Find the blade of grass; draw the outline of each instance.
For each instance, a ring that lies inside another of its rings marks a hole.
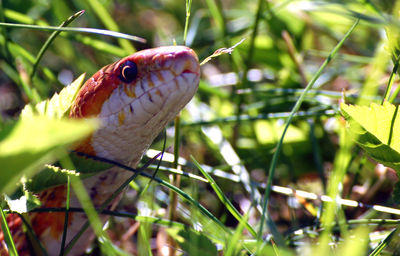
[[[1,223],[1,228],[3,232],[4,238],[4,240],[7,246],[10,256],[17,256],[18,254],[17,250],[14,243],[11,233],[7,224],[6,218],[2,208],[0,205]]]
[[[7,31],[5,28],[1,30],[1,32],[5,38],[3,46],[3,51],[6,59],[9,64],[11,65],[15,64],[13,62],[12,56],[9,49],[8,42],[10,41],[8,35]],[[4,11],[3,7],[2,0],[0,0],[0,22],[5,22],[5,18]]]
[[[184,45],[186,45],[187,34],[188,32],[189,22],[191,11],[192,0],[187,0],[185,1],[186,5],[186,15],[184,31],[183,39],[184,41]]]
[[[119,28],[117,24],[113,19],[109,13],[104,5],[97,0],[86,0],[86,1],[92,8],[96,14],[97,16],[102,22],[108,30],[115,31],[119,31]],[[136,50],[130,42],[125,40],[119,39],[118,40],[118,41],[121,47],[126,51],[127,55],[132,53],[136,51]]]
[[[389,79],[388,84],[385,91],[384,96],[381,102],[382,106],[385,101],[389,101],[395,99],[397,95],[395,92],[389,100],[390,93],[392,89],[393,84],[395,75],[399,66],[400,56],[399,54],[395,60],[395,62],[391,73]]]
[[[175,118],[174,125],[174,129],[175,133],[174,138],[174,155],[173,168],[178,169],[179,152],[180,146],[180,115],[178,114]],[[178,202],[177,198],[177,194],[172,192],[172,190],[170,190],[169,196],[170,204],[168,208],[168,216],[171,221],[175,220],[176,213],[176,209]],[[170,180],[171,184],[173,184],[178,187],[180,184],[180,176],[177,175],[173,173],[174,174],[170,175]],[[170,239],[170,243],[174,243],[174,239]]]
[[[320,76],[325,68],[330,62],[334,57],[345,41],[350,35],[358,24],[359,20],[357,19],[339,43],[335,47],[330,54],[310,81],[296,103],[286,121],[285,125],[284,130],[276,147],[276,149],[271,162],[270,168],[268,173],[268,177],[266,189],[264,196],[263,205],[263,212],[261,217],[258,238],[261,239],[263,231],[263,224],[266,218],[266,213],[273,180],[274,175],[279,156],[282,146],[285,135],[292,120],[295,114],[299,109],[305,97],[305,96],[312,87],[316,81]]]
[[[29,79],[28,71],[26,69],[27,65],[24,65],[24,61],[21,59],[17,59],[16,70],[18,74],[18,81],[21,86],[29,99],[33,104],[40,103],[38,102],[42,101],[42,97],[39,92],[38,89],[40,87],[34,87]]]
[[[222,12],[215,1],[216,0],[206,0],[206,3],[209,11],[214,20],[217,30],[218,35],[217,33],[216,37],[219,38],[217,37],[223,38],[223,36],[225,29],[225,24]]]
[[[282,31],[282,37],[285,43],[288,50],[289,55],[295,65],[299,75],[300,75],[303,87],[307,85],[307,79],[305,71],[302,64],[302,59],[300,58],[295,46],[293,40],[291,36],[287,30]]]
[[[48,256],[47,252],[44,246],[37,235],[36,234],[32,227],[32,226],[29,220],[29,216],[26,215],[28,214],[19,214],[19,216],[27,229],[26,235],[28,240],[32,247],[32,251],[34,255],[39,255]]]
[[[322,152],[317,138],[316,131],[316,123],[315,119],[312,119],[308,121],[308,122],[310,126],[310,132],[309,132],[312,148],[312,152],[315,165],[316,168],[318,172],[320,180],[321,180],[323,187],[323,192],[326,193],[326,179],[324,175],[323,160],[321,153]]]
[[[157,159],[159,155],[160,156],[160,158],[155,169],[154,170],[152,177],[148,183],[145,186],[142,190],[139,195],[141,195],[145,193],[148,189],[149,188],[152,181],[157,174],[159,170],[161,163],[163,159],[164,152],[165,152],[167,136],[166,134],[166,130],[164,128],[163,134],[164,138],[162,150],[161,150],[160,154],[156,156]],[[154,158],[151,160],[150,161],[154,160]]]
[[[70,205],[70,193],[71,183],[69,175],[67,178],[67,189],[66,194],[67,192],[66,202],[65,215],[63,233],[61,243],[60,251],[59,255],[62,256],[64,255],[64,249],[66,241],[67,234],[68,228],[69,219]]]
[[[234,233],[227,244],[227,248],[225,251],[224,255],[227,256],[232,256],[237,255],[239,244],[240,246],[241,240],[240,242],[243,232],[243,231],[246,226],[248,218],[249,217],[248,214],[247,215],[243,217],[243,221],[241,221],[239,225],[236,229]]]
[[[191,159],[197,168],[204,175],[222,203],[228,210],[239,222],[239,223],[243,224],[246,229],[255,237],[257,237],[257,233],[234,206],[233,205],[230,201],[225,195],[221,189],[216,183],[214,179],[206,172],[196,160],[192,155]]]
[[[399,85],[390,97],[389,99],[390,90],[391,91],[395,76],[399,67],[400,61],[400,55],[396,58],[392,72],[389,79],[388,85],[386,89],[384,97],[382,101],[382,105],[384,101],[389,101],[391,104],[395,100],[400,91],[400,88]]]
[[[91,37],[78,34],[73,34],[72,37],[76,40],[97,50],[115,55],[120,57],[124,57],[127,55],[125,50],[117,46],[111,44],[104,41],[95,39]],[[35,20],[25,14],[6,9],[5,12],[5,16],[9,19],[16,21],[16,22],[26,24],[48,26],[49,24],[42,20]],[[62,33],[60,36],[65,37]]]
[[[9,42],[9,47],[12,55],[16,56],[20,56],[26,59],[28,62],[33,64],[35,61],[35,57],[29,52],[24,48],[15,43]],[[51,81],[57,81],[56,77],[52,72],[51,70],[45,67],[42,67],[42,70],[46,78],[50,80]],[[0,37],[0,44],[4,42],[4,38],[2,37]],[[11,76],[14,81],[15,81],[14,77]]]
[[[180,130],[181,124],[180,120],[180,116],[179,114],[175,117],[174,128],[175,133],[174,138],[174,158],[173,167],[176,169],[178,166],[179,153],[180,139]]]
[[[398,235],[400,230],[398,226],[397,228],[390,232],[390,234],[383,240],[381,242],[369,255],[370,256],[376,256],[381,255],[382,250],[388,246],[393,238],[397,235]]]
[[[227,228],[210,212],[203,206],[197,201],[195,200],[189,195],[180,189],[165,181],[160,179],[155,179],[155,181],[164,186],[174,191],[174,192],[178,194],[187,201],[198,208],[202,213],[208,217],[219,226],[226,232],[229,234],[232,232]]]
[[[253,57],[255,46],[255,42],[258,32],[259,25],[262,15],[264,8],[264,1],[267,5],[269,3],[262,0],[258,0],[257,8],[257,12],[254,18],[253,27],[253,29],[251,33],[250,40],[246,57],[245,62],[242,79],[241,78],[240,87],[243,88],[247,88],[248,82],[247,77]],[[239,97],[240,99],[238,103],[241,104],[241,98],[243,97]],[[238,105],[238,111],[240,111],[240,105]],[[237,113],[240,114],[240,112]]]
[[[111,44],[104,41],[98,40],[88,36],[84,36],[80,34],[74,34],[73,37],[77,41],[89,46],[94,49],[120,57],[124,57],[127,55],[125,50],[117,46]]]
[[[25,14],[18,12],[14,10],[8,9],[4,9],[4,15],[7,19],[17,21],[20,23],[29,24],[43,25],[47,25],[43,20],[39,19],[36,20]],[[2,22],[4,22],[3,20]]]
[[[45,52],[58,35],[62,32],[60,31],[56,31],[52,33],[41,48],[39,52],[36,57],[30,76],[30,80],[32,80],[35,75],[36,71],[40,61],[42,58]],[[69,17],[69,18],[62,23],[59,27],[65,27],[67,26],[73,21],[77,18],[81,16],[84,12],[84,10],[82,10],[78,12]]]
[[[174,155],[173,168],[178,169],[178,164],[180,144],[180,114],[175,117],[174,124]],[[170,190],[169,193],[169,198],[168,215],[168,219],[173,222],[176,218],[176,212],[178,203],[178,199],[177,194]],[[169,246],[169,255],[175,255],[176,253],[175,248],[177,247],[176,242],[170,235],[167,235],[167,243]],[[173,174],[169,175],[171,184],[173,184],[177,187],[181,186],[180,185],[180,176]]]
[[[183,171],[178,169],[161,166],[159,167],[155,165],[151,165],[147,168],[152,170],[156,170],[158,169],[160,171],[168,172],[181,175],[182,176],[186,177],[203,182],[208,182],[208,180],[200,176],[187,172]]]
[[[135,36],[122,33],[108,30],[89,28],[67,27],[42,26],[26,24],[6,23],[0,22],[0,26],[6,27],[19,28],[31,29],[47,31],[55,31],[70,32],[89,33],[107,36],[110,36],[125,39],[142,43],[146,43],[146,40],[142,38]]]

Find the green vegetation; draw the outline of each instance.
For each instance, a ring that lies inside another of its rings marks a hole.
[[[10,211],[24,215],[30,211],[85,211],[98,238],[94,243],[92,255],[155,255],[166,250],[181,255],[351,255],[392,255],[400,246],[397,236],[399,231],[398,211],[374,205],[397,208],[400,201],[400,187],[397,182],[400,169],[400,149],[398,135],[398,108],[400,85],[398,77],[400,14],[400,1],[391,0],[309,1],[258,0],[154,1],[112,1],[102,0],[66,1],[0,0],[0,192],[5,195],[1,201],[1,225],[11,255],[17,255],[4,219]],[[84,79],[83,72],[88,77],[105,65],[141,49],[174,44],[184,44],[194,49],[202,63],[200,88],[190,104],[156,141],[142,161],[141,166],[107,202],[113,200],[122,189],[127,188],[116,211],[94,208],[79,178],[118,164],[102,159],[82,159],[68,152],[72,145],[97,128],[96,120],[70,120],[66,118],[71,103]],[[85,209],[67,208],[40,209],[32,193],[61,183],[67,183],[69,188],[78,192]],[[112,216],[105,229],[101,228],[98,212]],[[64,241],[61,256],[75,245]],[[160,153],[163,149],[167,149],[159,164]],[[44,250],[38,242],[34,249]],[[89,221],[82,230],[89,228]]]

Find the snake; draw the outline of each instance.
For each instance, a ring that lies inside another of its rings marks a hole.
[[[75,146],[74,150],[82,153],[112,160],[134,168],[137,166],[145,152],[159,133],[165,128],[193,97],[198,88],[200,73],[200,67],[197,55],[193,50],[185,46],[163,46],[139,51],[118,61],[103,67],[87,80],[80,89],[70,108],[69,117],[73,119],[90,118],[97,118],[101,123],[100,127],[88,137]],[[35,234],[49,255],[59,255],[65,220],[65,212],[36,212],[29,214],[29,220]],[[102,205],[108,197],[122,185],[132,174],[117,167],[112,167],[82,181],[95,207]],[[21,218],[14,214],[8,214],[7,219],[15,244],[20,255],[32,255],[31,248],[23,231]],[[60,185],[41,192],[38,195],[43,207],[65,207],[67,189],[66,185]],[[86,214],[77,212],[70,212],[67,230],[66,243],[70,242],[87,220]],[[88,229],[74,245],[68,255],[81,255],[88,246],[94,231]],[[8,255],[8,250],[2,232],[0,232],[0,255]],[[81,207],[76,195],[71,193],[70,207]],[[108,208],[113,208],[118,201],[118,197]],[[103,215],[102,220],[106,220]]]

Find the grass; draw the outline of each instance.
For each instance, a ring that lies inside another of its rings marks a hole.
[[[43,4],[31,1],[0,2],[0,149],[24,104],[48,98],[64,86],[59,77],[66,73],[76,77],[85,72],[90,75],[103,66],[136,50],[163,45],[186,44],[195,50],[201,62],[217,51],[216,56],[203,65],[200,87],[194,99],[166,131],[166,151],[159,166],[152,164],[149,169],[139,169],[125,185],[128,189],[116,211],[97,210],[112,216],[104,232],[90,203],[84,209],[66,208],[70,211],[86,211],[99,238],[93,253],[101,255],[156,254],[169,240],[167,249],[179,255],[189,249],[192,256],[213,246],[205,255],[215,255],[217,248],[226,255],[297,255],[336,254],[370,255],[391,254],[395,248],[398,223],[393,221],[397,216],[368,209],[353,208],[317,200],[306,200],[298,194],[288,196],[273,192],[273,184],[337,198],[351,199],[361,203],[396,207],[395,189],[396,171],[378,165],[367,157],[355,144],[339,111],[339,104],[342,100],[360,105],[386,101],[396,102],[399,89],[398,72],[398,0],[393,3],[374,1],[348,1],[344,3],[305,1],[233,1],[216,0],[179,2],[175,1],[153,1],[143,2],[86,0]],[[71,179],[71,188],[80,190],[84,200],[88,200],[76,176]],[[160,151],[164,148],[164,141],[159,137],[150,148]],[[47,161],[63,158],[64,154],[57,151]],[[141,163],[147,167],[154,155],[147,155]],[[8,205],[2,203],[2,228]],[[62,211],[66,209],[32,209],[36,211]],[[132,231],[134,220],[140,223],[137,231]],[[12,250],[11,236],[5,236],[6,240]],[[137,38],[146,38],[146,44]],[[43,30],[56,30],[51,34]],[[161,243],[154,247],[154,240]],[[21,155],[21,162],[27,160]]]

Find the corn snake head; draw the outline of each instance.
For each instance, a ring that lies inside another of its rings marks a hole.
[[[70,118],[78,118],[97,117],[101,122],[101,127],[77,146],[76,151],[117,161],[135,168],[142,156],[154,139],[160,132],[192,98],[198,87],[200,70],[198,58],[192,49],[182,46],[171,46],[144,50],[136,53],[104,67],[87,80],[80,90],[71,108]],[[47,251],[49,255],[58,255],[60,251],[60,243],[63,231],[65,213],[33,213],[29,216],[32,227]],[[131,174],[116,167],[114,167],[82,181],[85,186],[95,206],[101,205]],[[38,195],[44,207],[65,207],[66,186],[62,185],[42,192]],[[20,255],[31,255],[25,236],[21,233],[22,224],[16,215],[9,215],[7,219]],[[67,237],[67,244],[87,220],[83,213],[70,213]],[[87,230],[68,255],[78,255],[82,254],[90,241],[91,231]],[[7,248],[3,240],[3,235],[0,231],[0,255],[7,255]],[[74,194],[71,199],[71,207],[81,207]]]

